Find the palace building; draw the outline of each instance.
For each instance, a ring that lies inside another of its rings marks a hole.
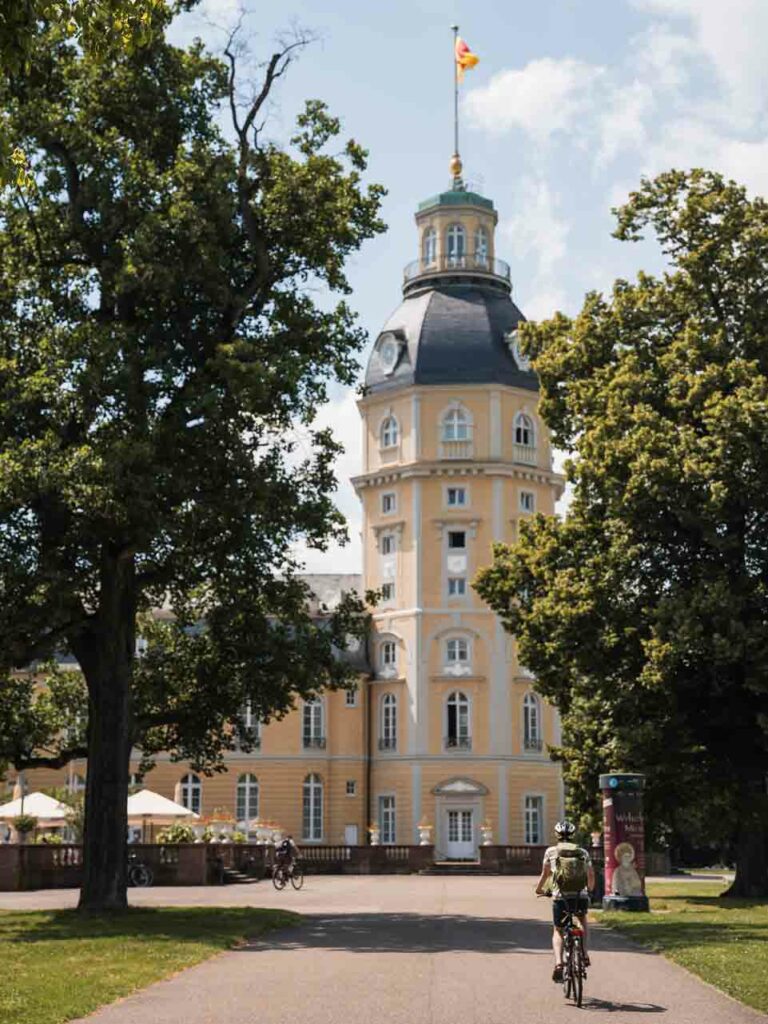
[[[431,826],[436,859],[474,859],[483,838],[498,844],[545,844],[563,808],[562,778],[546,747],[559,741],[558,715],[532,689],[532,676],[519,661],[513,640],[472,589],[473,576],[491,560],[493,542],[513,540],[520,520],[538,511],[551,514],[565,482],[553,469],[549,435],[537,414],[538,383],[515,341],[522,314],[513,301],[509,266],[496,256],[494,203],[462,185],[460,165],[454,165],[453,187],[420,203],[416,214],[419,257],[405,268],[402,301],[376,340],[366,369],[364,394],[359,403],[363,429],[362,467],[353,482],[363,507],[363,563],[361,576],[310,576],[316,598],[330,605],[344,589],[380,591],[367,651],[352,652],[360,671],[358,691],[332,692],[261,728],[258,749],[227,755],[228,772],[206,779],[164,757],[142,784],[207,816],[224,811],[242,824],[258,818],[278,823],[303,843],[365,844],[369,825],[377,824],[381,843],[417,844],[420,826]],[[29,789],[65,781],[63,773],[29,772]],[[69,786],[80,787],[85,768],[74,764],[65,772]]]

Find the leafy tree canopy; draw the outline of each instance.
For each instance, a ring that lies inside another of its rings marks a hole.
[[[22,141],[35,187],[0,195],[0,709],[10,705],[22,719],[35,691],[13,671],[70,650],[83,670],[89,701],[85,906],[124,906],[125,802],[130,745],[140,741],[148,751],[169,745],[207,768],[216,768],[229,734],[224,723],[237,718],[247,700],[262,717],[284,713],[294,698],[348,680],[351,669],[336,657],[349,635],[363,629],[361,602],[347,601],[319,626],[311,617],[290,549],[300,536],[319,548],[344,536],[344,525],[330,498],[337,446],[329,432],[309,429],[330,380],[351,384],[365,337],[346,301],[345,259],[384,227],[377,216],[383,189],[362,184],[367,154],[355,141],[340,141],[341,125],[318,100],[308,102],[288,146],[264,138],[263,113],[276,81],[286,72],[297,43],[271,56],[246,108],[237,102],[237,60],[233,50],[223,64],[196,46],[184,52],[154,35],[139,53],[125,48],[105,62],[74,46],[56,28],[39,30],[28,76],[0,85],[10,132]],[[139,663],[133,659],[141,616],[151,646]],[[216,125],[222,105],[231,113],[234,144],[227,141]],[[150,622],[152,608],[165,610],[165,621]],[[53,752],[58,762],[80,750]],[[297,422],[308,437],[295,444]]]
[[[670,264],[664,276],[616,282],[611,297],[591,293],[575,320],[562,316],[523,329],[524,341],[541,381],[541,413],[551,429],[554,443],[572,454],[567,470],[574,496],[564,521],[540,516],[522,527],[517,545],[496,548],[494,564],[480,575],[477,588],[518,638],[522,658],[536,673],[539,689],[563,712],[566,741],[562,752],[573,805],[588,820],[596,814],[596,776],[600,770],[644,770],[649,778],[649,806],[658,826],[703,827],[712,837],[739,828],[737,890],[765,894],[768,746],[768,328],[765,314],[768,283],[768,205],[717,174],[700,171],[667,173],[643,185],[618,212],[617,238],[631,241],[650,228]]]

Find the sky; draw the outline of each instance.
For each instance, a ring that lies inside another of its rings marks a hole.
[[[391,0],[374,4],[351,0],[283,0],[282,4],[251,6],[241,28],[255,62],[269,57],[281,35],[297,26],[315,37],[274,93],[266,133],[277,142],[286,142],[306,98],[323,98],[351,136],[370,150],[369,177],[389,189],[382,212],[389,231],[364,246],[348,265],[353,305],[372,342],[401,298],[402,267],[419,254],[413,216],[418,202],[449,186],[448,161],[453,149],[452,23],[481,59],[467,75],[461,93],[461,151],[467,180],[495,202],[499,215],[496,252],[511,265],[515,301],[529,319],[545,319],[558,310],[575,315],[589,290],[609,291],[614,279],[661,269],[661,259],[651,239],[633,245],[612,239],[615,208],[642,179],[667,169],[700,166],[719,171],[745,184],[752,193],[768,193],[768,0],[539,0],[535,4],[501,0]],[[336,387],[318,425],[330,425],[346,448],[337,465],[337,504],[349,521],[350,544],[341,549],[300,552],[309,572],[360,572],[360,505],[347,478],[360,471],[360,431],[355,390]],[[177,19],[173,40],[183,44],[198,36],[216,52],[241,14],[240,0],[203,0],[195,13]]]

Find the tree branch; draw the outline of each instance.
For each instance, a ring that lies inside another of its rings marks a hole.
[[[18,771],[41,768],[55,769],[61,769],[74,760],[86,759],[88,755],[88,749],[84,746],[79,746],[60,752],[56,755],[32,755],[28,757],[12,758],[12,765]]]

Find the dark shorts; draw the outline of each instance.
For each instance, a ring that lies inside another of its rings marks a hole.
[[[566,914],[569,909],[575,915],[586,915],[589,908],[589,900],[587,896],[565,897],[553,897],[552,907],[553,915],[553,923],[556,928],[561,928],[564,922]]]

